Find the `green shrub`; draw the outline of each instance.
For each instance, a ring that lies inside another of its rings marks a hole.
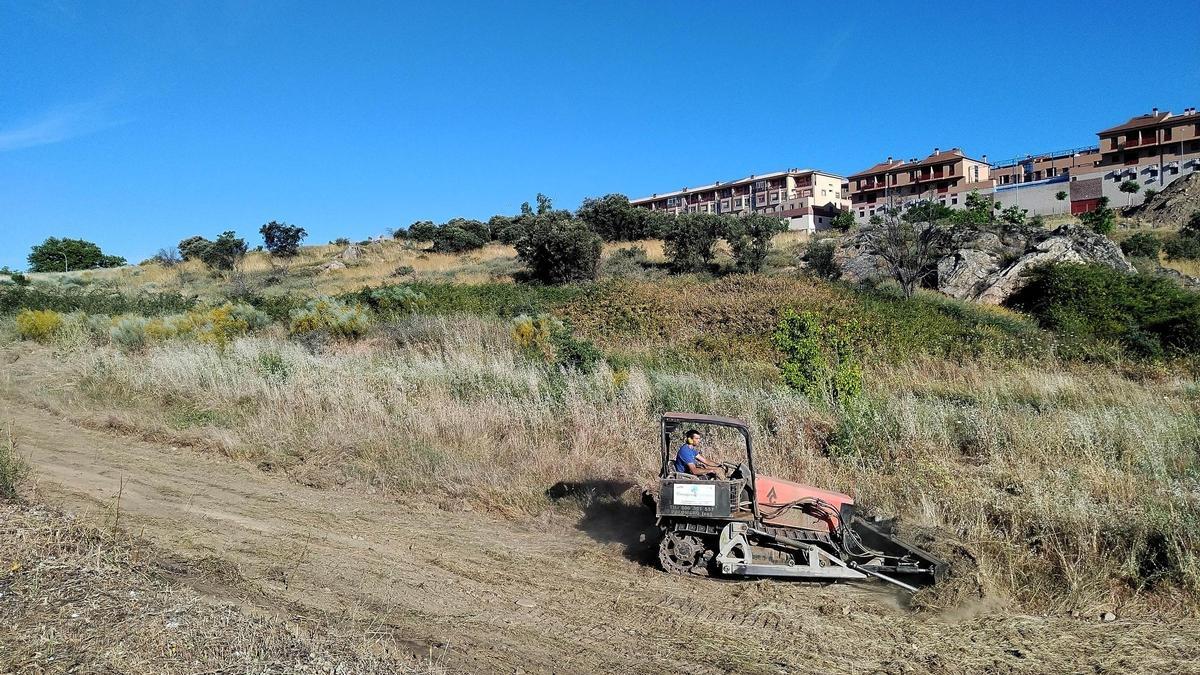
[[[801,392],[812,401],[825,400],[835,404],[861,395],[863,384],[862,368],[851,340],[852,327],[822,322],[816,314],[811,312],[797,313],[789,308],[784,313],[772,337],[773,344],[782,354],[781,379],[789,388]]]
[[[803,258],[807,263],[809,271],[821,278],[832,281],[840,278],[841,273],[834,256],[836,248],[833,242],[828,240],[814,240],[809,243]]]
[[[160,315],[185,311],[195,305],[196,298],[174,293],[154,293],[146,292],[126,294],[109,287],[92,287],[82,288],[73,284],[61,283],[57,284],[40,282],[31,286],[0,285],[0,314],[17,312],[22,309],[41,310],[52,310],[62,313],[80,311],[90,314],[105,314],[114,315],[128,313],[147,315]]]
[[[447,223],[436,229],[432,238],[433,244],[431,251],[445,253],[461,253],[482,248],[488,241],[487,236],[481,236],[480,232],[467,229],[456,223]]]
[[[151,337],[147,329],[151,321],[145,317],[134,315],[119,317],[110,329],[110,339],[113,345],[125,352],[137,352],[142,350],[149,344]]]
[[[598,276],[602,247],[601,238],[580,221],[574,219],[567,215],[552,214],[533,218],[515,245],[519,259],[528,267],[530,277],[534,280],[549,284],[558,284],[593,280]]]
[[[856,222],[855,218],[852,212],[848,211],[839,211],[837,215],[831,220],[831,228],[843,232],[848,232],[855,226]]]
[[[217,270],[228,271],[234,269],[246,254],[248,248],[244,239],[238,238],[233,231],[225,231],[212,242],[204,243],[198,243],[195,248],[194,255],[210,268]]]
[[[660,237],[660,220],[652,211],[631,205],[628,198],[619,194],[611,194],[601,198],[585,198],[575,216],[606,241],[633,241]]]
[[[1162,240],[1153,234],[1145,232],[1138,232],[1125,241],[1121,242],[1121,248],[1125,255],[1132,257],[1140,257],[1156,259],[1162,249]]]
[[[1200,230],[1194,233],[1185,228],[1175,238],[1168,240],[1164,246],[1164,251],[1168,260],[1200,260]]]
[[[260,227],[260,233],[263,237],[266,249],[274,256],[287,257],[296,256],[299,252],[300,243],[308,234],[304,228],[290,225],[283,222],[271,221]]]
[[[291,322],[290,331],[294,336],[319,331],[323,331],[335,336],[353,338],[360,337],[366,333],[372,323],[370,314],[366,308],[357,304],[348,304],[336,298],[320,297],[309,301],[304,308],[294,310],[291,314]]]
[[[576,338],[568,324],[550,315],[543,314],[535,316],[522,315],[513,320],[512,337],[519,350],[528,357],[547,362],[563,368],[589,372],[593,369],[602,356],[598,349],[589,341]]]
[[[1159,277],[1124,274],[1105,265],[1055,264],[1032,270],[1030,283],[1009,301],[1012,306],[1030,313],[1044,326],[1058,332],[1069,348],[1085,355],[1095,349],[1096,343],[1117,342],[1131,356],[1154,359],[1172,355],[1200,353],[1200,294],[1186,291],[1170,280]]]
[[[682,214],[670,218],[666,223],[663,234],[665,252],[672,272],[681,273],[708,271],[715,255],[715,246],[725,231],[725,222],[721,216],[708,214]]]
[[[426,295],[407,286],[398,285],[378,288],[369,293],[369,301],[372,307],[382,312],[393,313],[415,313],[424,307],[426,303]]]
[[[762,270],[774,236],[779,233],[787,230],[787,225],[782,219],[752,212],[748,215],[727,219],[723,233],[731,248],[736,270],[743,273],[758,272]]]
[[[15,321],[17,333],[21,338],[41,342],[47,342],[62,329],[64,321],[61,314],[52,310],[23,310],[16,317]]]
[[[1107,197],[1100,197],[1098,207],[1091,211],[1079,215],[1080,222],[1097,233],[1106,235],[1112,232],[1115,227],[1116,221],[1116,214],[1114,210],[1109,207],[1109,201]]]

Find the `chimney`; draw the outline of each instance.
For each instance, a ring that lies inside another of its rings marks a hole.
[[[936,155],[940,153],[940,148],[936,147],[935,147],[933,151],[933,154]]]
[[[1155,108],[1152,108],[1152,115],[1157,116],[1158,112],[1159,112],[1157,107],[1153,107]]]
[[[987,155],[985,154],[983,154],[981,158],[981,160],[983,163],[987,163]]]
[[[892,155],[887,157],[887,162],[888,164],[892,163],[893,159]]]

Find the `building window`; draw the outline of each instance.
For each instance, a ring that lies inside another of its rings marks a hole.
[[[667,202],[667,206],[669,207],[676,206],[678,203],[678,198],[674,197],[670,198],[668,198]]]
[[[953,206],[958,204],[958,200],[957,196],[953,197],[952,198],[951,202]]]

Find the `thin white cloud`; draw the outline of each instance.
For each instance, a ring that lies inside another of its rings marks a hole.
[[[50,110],[37,117],[7,128],[0,128],[0,152],[8,151],[56,143],[83,136],[120,123],[111,117],[105,106],[93,101],[89,101],[61,107]]]

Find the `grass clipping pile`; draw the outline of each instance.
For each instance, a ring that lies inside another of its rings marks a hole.
[[[388,654],[381,644],[373,644],[360,629],[344,635],[319,622],[252,616],[236,605],[211,603],[191,588],[171,584],[153,550],[118,534],[79,524],[66,515],[38,507],[0,502],[0,645],[0,673],[180,673],[215,672],[298,673],[432,672],[429,664],[422,666],[409,654]]]

